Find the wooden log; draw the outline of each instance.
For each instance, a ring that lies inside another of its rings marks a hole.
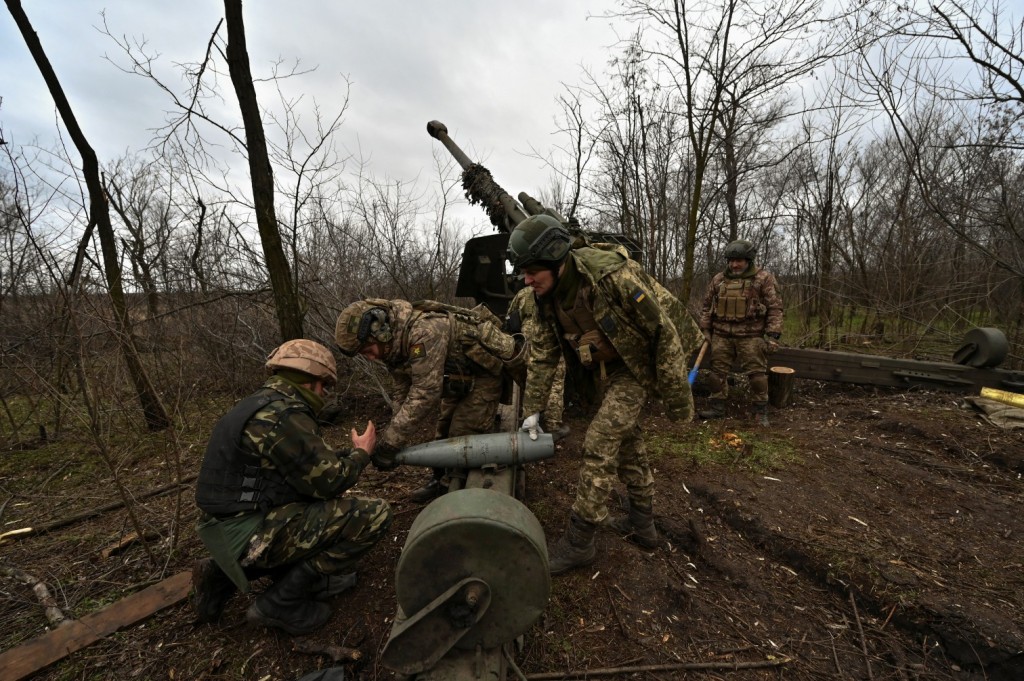
[[[791,368],[782,366],[774,366],[769,368],[768,381],[768,398],[771,405],[776,408],[783,408],[789,405],[792,395],[795,374],[795,370]]]

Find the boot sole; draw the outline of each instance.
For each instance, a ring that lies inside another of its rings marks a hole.
[[[309,634],[320,628],[326,623],[330,616],[330,611],[323,620],[314,626],[307,628],[297,628],[282,620],[270,617],[261,612],[255,602],[247,609],[246,618],[249,623],[254,625],[280,629],[293,636],[301,636]]]
[[[596,560],[596,552],[595,554],[582,562],[578,562],[557,570],[550,569],[550,574],[553,576],[561,575],[578,568],[586,567],[594,563]]]

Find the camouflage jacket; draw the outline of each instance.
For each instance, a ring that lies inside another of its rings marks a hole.
[[[629,370],[640,383],[662,402],[672,419],[691,420],[693,413],[692,395],[687,378],[687,349],[666,309],[660,302],[660,286],[634,261],[630,259],[619,248],[596,246],[573,249],[569,255],[583,280],[581,285],[589,287],[594,317]],[[584,370],[576,354],[563,340],[553,307],[553,294],[537,300],[540,321],[530,339],[527,386],[524,394],[523,413],[530,414],[540,412],[546,403],[560,355],[566,358],[568,371],[578,380],[593,380],[593,372]]]
[[[717,273],[712,279],[705,292],[700,319],[700,329],[725,337],[758,337],[770,333],[782,333],[783,303],[775,278],[769,271],[753,266],[740,276],[732,276],[727,271]],[[746,300],[746,311],[743,319],[725,319],[719,312],[719,303],[724,292],[724,288],[730,281],[747,280],[742,294]]]
[[[334,449],[324,441],[313,409],[294,385],[278,376],[271,376],[259,391],[273,392],[280,396],[255,413],[244,428],[240,446],[260,455],[260,467],[273,469],[301,495],[313,499],[329,499],[337,497],[356,483],[362,470],[371,458],[360,448]]]
[[[480,345],[479,336],[487,334],[489,344],[502,347],[504,352],[515,354],[515,343],[511,337],[501,333],[497,325],[488,320],[486,329],[478,330],[479,325],[469,321],[471,310],[431,304],[427,308],[437,305],[436,309],[425,309],[403,300],[392,300],[387,302],[394,335],[383,361],[391,372],[395,382],[394,415],[380,441],[390,447],[401,448],[433,438],[440,412],[445,375],[459,375],[498,374],[504,369],[501,360]]]
[[[524,287],[515,294],[509,304],[504,325],[505,331],[509,333],[521,333],[527,340],[537,336],[537,326],[541,323],[537,313],[537,305],[535,296],[531,287]],[[525,385],[527,368],[524,363],[509,372],[514,381],[520,385]]]

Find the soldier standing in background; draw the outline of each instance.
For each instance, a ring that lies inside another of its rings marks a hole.
[[[653,520],[654,479],[637,421],[651,394],[659,399],[672,420],[689,421],[693,416],[692,397],[687,379],[686,349],[665,305],[680,304],[619,248],[607,245],[572,247],[573,237],[559,221],[546,215],[535,215],[521,222],[510,235],[507,257],[535,294],[540,322],[529,342],[529,359],[523,410],[527,416],[521,428],[533,434],[549,396],[559,360],[565,358],[567,370],[582,393],[589,388],[599,407],[586,433],[579,484],[565,534],[549,549],[550,571],[556,575],[593,562],[596,555],[594,536],[597,527],[608,520],[607,502],[616,477],[626,486],[630,506],[628,515],[611,520],[610,527],[650,549],[660,542]]]
[[[775,278],[770,272],[755,265],[756,247],[748,240],[736,240],[726,246],[724,256],[727,261],[727,268],[713,277],[706,290],[700,320],[700,327],[711,348],[712,358],[709,381],[712,392],[708,409],[698,413],[704,419],[724,417],[728,392],[728,375],[735,361],[739,363],[741,371],[747,375],[757,418],[762,425],[768,425],[768,394],[767,355],[777,349],[782,330],[783,304]]]
[[[324,443],[316,417],[337,377],[334,357],[326,347],[311,340],[299,339],[284,343],[269,356],[266,365],[273,373],[260,390],[240,402],[215,424],[204,456],[197,483],[196,502],[202,513],[197,532],[213,557],[198,561],[193,571],[194,601],[199,622],[216,621],[236,587],[248,592],[248,578],[268,573],[277,577],[272,586],[257,598],[246,613],[250,622],[282,629],[293,635],[305,635],[325,624],[332,611],[324,601],[354,584],[353,564],[381,539],[391,523],[390,507],[383,500],[343,495],[355,484],[374,451],[377,434],[371,421],[363,434],[351,430],[352,448],[335,449]]]
[[[465,309],[429,301],[414,305],[404,300],[365,299],[348,305],[338,317],[335,340],[342,352],[349,356],[359,355],[386,364],[395,382],[394,416],[381,437],[373,461],[381,469],[393,467],[394,455],[403,448],[429,440],[493,432],[502,388],[502,375],[506,362],[514,361],[521,351],[514,338],[501,331],[499,319],[484,308]],[[426,502],[445,492],[444,469],[435,469],[433,480],[412,494],[413,501]]]
[[[542,431],[552,434],[554,440],[558,441],[568,436],[570,428],[563,421],[565,393],[565,377],[566,369],[564,360],[560,360],[553,380],[551,392],[541,414],[540,424]],[[528,340],[536,334],[537,325],[541,323],[537,315],[537,306],[533,289],[527,286],[519,290],[510,302],[506,317],[505,330],[510,333],[522,333]],[[525,365],[515,378],[519,386],[525,386],[526,374]]]

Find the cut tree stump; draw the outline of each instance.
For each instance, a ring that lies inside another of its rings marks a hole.
[[[17,681],[122,628],[145,618],[164,608],[176,603],[188,596],[191,580],[191,571],[185,571],[122,599],[102,610],[68,622],[56,629],[0,654],[0,666],[4,681]]]
[[[774,366],[769,369],[768,379],[768,400],[771,405],[776,408],[783,408],[789,405],[791,400],[795,374],[795,370],[791,368],[782,366]]]

